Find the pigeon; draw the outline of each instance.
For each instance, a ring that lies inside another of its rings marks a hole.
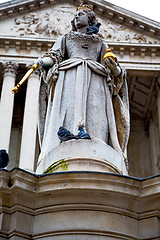
[[[99,28],[101,24],[102,23],[98,23],[95,25],[91,26],[87,28],[87,34],[94,34],[92,33],[97,34],[99,32]]]
[[[80,138],[78,139],[91,139],[88,133],[84,130],[83,126],[79,126],[78,131],[79,129],[79,132],[77,136]]]
[[[9,156],[5,149],[1,149],[0,152],[0,169],[4,168],[8,165],[9,161]]]
[[[59,139],[63,142],[63,141],[67,141],[71,139],[78,139],[78,137],[65,128],[61,126],[58,131],[57,134]]]

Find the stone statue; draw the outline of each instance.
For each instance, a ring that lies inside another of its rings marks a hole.
[[[83,119],[85,128],[91,138],[95,137],[108,144],[114,149],[125,157],[129,133],[129,110],[128,95],[125,72],[120,66],[118,61],[114,61],[111,57],[103,61],[104,56],[108,47],[96,33],[86,30],[91,26],[95,26],[97,22],[95,14],[89,6],[82,4],[77,10],[72,23],[72,31],[60,37],[49,51],[44,57],[38,60],[38,64],[43,68],[41,80],[39,100],[39,130],[41,150],[39,161],[61,142],[56,134],[60,126],[63,126],[74,134],[78,133],[79,122]]]

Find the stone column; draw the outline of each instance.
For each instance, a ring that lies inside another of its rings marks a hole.
[[[22,138],[20,156],[20,160],[19,167],[26,170],[33,172],[34,170],[35,151],[36,143],[37,122],[38,101],[39,83],[39,71],[35,70],[30,76],[28,80],[27,90],[26,97],[24,115],[23,121]]]
[[[0,149],[6,149],[8,153],[10,139],[11,128],[13,111],[14,98],[14,94],[12,94],[12,89],[15,85],[16,73],[17,64],[11,61],[4,64],[3,63],[4,69],[4,75],[2,89],[1,95],[0,110]]]

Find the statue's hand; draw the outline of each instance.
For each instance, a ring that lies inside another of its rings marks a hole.
[[[110,57],[106,59],[105,62],[105,63],[107,66],[111,71],[113,76],[118,77],[121,73],[121,69],[115,61]]]
[[[34,62],[37,63],[39,67],[50,67],[54,64],[53,60],[49,57],[44,57],[42,58],[40,57]]]
[[[43,66],[43,61],[41,57],[40,57],[34,61],[34,65],[35,63],[38,64],[39,67]]]

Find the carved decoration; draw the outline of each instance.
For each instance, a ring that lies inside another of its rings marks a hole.
[[[12,61],[8,61],[10,62],[5,62],[3,63],[4,73],[6,74],[7,73],[16,74],[16,71],[18,67],[18,64]]]
[[[15,19],[15,27],[10,30],[15,31],[21,36],[30,35],[34,36],[35,35],[36,35],[44,37],[48,37],[57,38],[57,37],[66,33],[71,30],[71,25],[70,23],[73,17],[73,13],[76,9],[72,7],[63,6],[59,7],[58,6],[53,9],[46,11],[36,13],[36,12],[25,15],[21,17]]]
[[[11,31],[16,33],[21,36],[27,36],[25,35],[35,36],[50,37],[54,39],[61,35],[65,34],[71,30],[71,26],[70,23],[73,18],[73,14],[75,11],[75,7],[65,4],[67,5],[62,5],[56,6],[52,9],[45,10],[38,12],[34,12],[15,19],[15,27],[12,28]],[[137,43],[159,43],[160,41],[153,39],[155,38],[144,36],[144,35],[133,30],[127,29],[125,26],[111,22],[110,20],[106,20],[101,18],[97,18],[99,22],[101,22],[100,32],[99,36],[103,39],[108,41],[115,42],[119,41]]]
[[[156,43],[160,42],[158,41],[153,38],[148,37],[143,34],[136,32],[133,29],[132,31],[124,26],[119,24],[113,24],[110,20],[106,21],[103,19],[99,19],[99,21],[102,24],[100,28],[100,34],[99,34],[102,39],[106,39],[107,41],[111,41],[111,42],[115,41],[115,42],[119,41],[123,42],[140,43]]]

